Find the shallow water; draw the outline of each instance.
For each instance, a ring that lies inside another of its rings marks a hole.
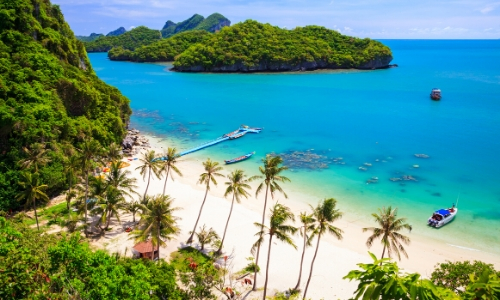
[[[500,138],[500,41],[420,40],[383,40],[392,49],[398,68],[372,71],[331,71],[273,74],[188,74],[171,72],[163,65],[107,61],[106,54],[88,54],[99,77],[122,91],[130,99],[133,111],[132,126],[173,142],[178,149],[184,150],[234,130],[241,124],[264,128],[261,134],[249,134],[237,140],[225,142],[190,155],[202,158],[209,157],[220,160],[233,158],[254,151],[258,153],[249,160],[227,168],[243,168],[252,175],[256,173],[259,161],[266,153],[287,153],[293,167],[288,175],[293,181],[285,188],[311,195],[310,204],[326,197],[336,197],[349,220],[365,219],[380,206],[396,205],[413,226],[414,233],[458,246],[500,253],[500,238],[498,232],[500,221]],[[454,222],[439,230],[428,228],[425,223],[432,211],[455,203],[460,192],[459,213]],[[432,87],[440,87],[444,98],[437,103],[428,99]],[[410,174],[419,181],[393,181],[388,179]],[[415,158],[416,152],[430,155],[429,159]],[[371,177],[379,177],[378,183],[365,183]],[[358,170],[360,166],[366,167],[367,171]]]

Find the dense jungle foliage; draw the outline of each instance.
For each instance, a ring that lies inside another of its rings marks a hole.
[[[292,30],[283,29],[267,24],[262,24],[251,20],[228,27],[224,27],[219,33],[215,34],[205,41],[189,48],[176,59],[174,65],[178,70],[197,66],[204,71],[210,71],[217,67],[239,64],[249,67],[263,64],[284,65],[289,64],[293,65],[310,62],[325,63],[328,67],[343,68],[357,68],[375,59],[383,57],[391,57],[391,50],[380,42],[368,39],[361,39],[343,35],[336,31],[317,26],[298,27]]]
[[[51,150],[47,158],[51,163],[38,169],[40,183],[51,184],[47,192],[50,195],[68,186],[63,164],[71,154],[68,149],[77,144],[87,137],[96,139],[101,145],[106,146],[113,142],[120,143],[125,133],[125,127],[131,113],[128,100],[116,89],[106,84],[97,77],[91,66],[82,43],[77,41],[57,5],[53,5],[47,0],[5,0],[0,2],[0,210],[16,209],[23,203],[16,201],[16,195],[20,188],[20,161],[33,153],[34,145]]]
[[[85,47],[88,52],[108,52],[111,48],[120,46],[126,49],[133,50],[141,46],[150,44],[153,42],[162,39],[161,34],[159,30],[150,29],[144,26],[140,26],[123,34],[116,36],[109,36],[101,37],[91,42],[85,43]]]
[[[192,30],[204,30],[212,33],[216,31],[225,26],[229,26],[230,22],[227,18],[222,15],[218,13],[214,13],[209,16],[205,19],[203,16],[196,14],[184,21],[177,23],[177,24],[171,21],[167,21],[165,25],[161,31],[164,38],[167,38],[181,32]]]
[[[122,47],[115,47],[108,52],[108,57],[112,60],[125,60],[139,62],[173,61],[175,57],[192,45],[207,40],[212,33],[202,30],[195,30],[193,31],[188,31],[177,34],[169,38],[157,41],[149,45],[143,46],[131,51]]]
[[[0,216],[0,275],[0,299],[153,299],[182,299],[181,292],[177,286],[175,269],[163,260],[155,263],[149,260],[137,260],[116,255],[111,255],[102,250],[92,251],[79,233],[71,235],[59,234],[42,234],[20,222],[9,222]]]

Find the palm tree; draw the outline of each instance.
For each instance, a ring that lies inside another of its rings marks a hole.
[[[45,165],[51,161],[47,156],[47,155],[50,150],[45,149],[45,144],[37,143],[31,144],[31,149],[24,147],[22,151],[26,154],[26,158],[19,161],[21,169],[28,169],[33,168],[35,173],[37,173],[40,167]]]
[[[226,197],[232,193],[232,200],[229,215],[226,224],[222,240],[219,248],[216,253],[220,254],[222,250],[225,239],[228,226],[230,218],[232,213],[235,200],[239,203],[241,202],[241,197],[248,198],[249,194],[247,190],[252,188],[247,184],[253,179],[247,179],[245,174],[243,170],[237,170],[234,171],[226,177],[230,180],[224,184],[228,185],[227,186],[224,196]]]
[[[198,183],[206,185],[206,190],[204,198],[200,208],[200,210],[192,232],[189,238],[186,243],[190,245],[193,241],[193,236],[200,218],[206,199],[208,192],[210,189],[210,183],[217,185],[216,177],[220,177],[224,175],[218,173],[223,169],[220,167],[218,162],[211,161],[209,157],[205,162],[202,163],[204,167],[205,172],[200,175]]]
[[[263,166],[259,166],[259,170],[262,176],[255,176],[251,179],[257,179],[264,178],[264,180],[257,188],[256,193],[256,197],[265,188],[265,199],[263,212],[262,216],[262,220],[261,224],[264,224],[267,204],[268,193],[270,192],[272,198],[274,199],[274,195],[276,191],[281,192],[286,199],[288,197],[279,184],[279,182],[283,183],[290,182],[290,179],[280,174],[289,168],[285,166],[281,166],[284,160],[280,156],[276,156],[266,155],[266,158],[262,159]],[[254,275],[253,291],[257,291],[257,268],[259,259],[260,247],[260,243],[257,247]]]
[[[80,153],[79,158],[80,165],[82,173],[85,174],[85,197],[84,202],[85,226],[85,235],[88,236],[88,228],[87,224],[88,218],[88,211],[87,207],[89,186],[89,174],[92,170],[94,166],[95,162],[94,160],[100,156],[102,149],[99,143],[95,140],[91,138],[86,138],[77,150]]]
[[[112,162],[121,160],[122,156],[121,150],[121,146],[114,142],[109,145],[107,150],[106,157]]]
[[[298,281],[294,289],[295,291],[299,291],[300,287],[302,271],[305,252],[307,247],[309,247],[312,245],[312,241],[313,235],[310,233],[313,233],[315,228],[314,224],[316,220],[313,215],[306,212],[300,212],[300,221],[302,225],[299,229],[300,233],[303,238],[303,251],[301,257]]]
[[[139,195],[134,189],[138,187],[135,184],[137,179],[133,178],[130,178],[131,172],[127,170],[120,168],[122,162],[116,161],[111,163],[109,172],[106,178],[107,185],[113,187],[119,191],[123,195],[132,198],[132,194]]]
[[[195,233],[197,238],[200,245],[201,246],[200,251],[203,251],[204,249],[205,244],[209,244],[215,240],[219,239],[219,237],[217,233],[211,228],[207,230],[205,225],[203,225],[198,232]]]
[[[140,229],[134,231],[133,237],[134,237],[136,241],[145,241],[151,238],[152,245],[157,247],[159,258],[159,247],[166,245],[165,241],[171,240],[174,235],[178,235],[180,231],[177,225],[177,220],[179,219],[172,214],[180,208],[172,207],[173,199],[167,195],[157,195],[150,200],[147,205],[143,205],[143,214],[139,223]]]
[[[169,147],[162,160],[163,163],[159,171],[160,174],[164,173],[166,174],[164,186],[163,191],[163,195],[165,194],[166,186],[169,175],[169,173],[173,181],[173,177],[170,173],[170,169],[171,170],[180,176],[182,176],[182,174],[176,165],[180,156],[177,152],[176,148],[171,148]]]
[[[312,276],[314,263],[317,255],[321,238],[327,232],[331,234],[338,239],[341,240],[343,231],[340,229],[332,225],[334,221],[338,220],[342,217],[343,213],[336,209],[336,205],[337,201],[333,198],[329,198],[324,200],[318,204],[316,208],[311,207],[313,210],[313,216],[316,220],[313,235],[317,236],[317,243],[315,253],[312,260],[311,265],[310,272],[303,295],[303,299],[306,299],[307,290]]]
[[[413,228],[406,222],[406,218],[397,218],[397,208],[394,209],[390,206],[379,209],[379,214],[373,213],[372,215],[380,227],[379,228],[375,227],[363,228],[363,232],[371,231],[372,235],[367,240],[366,244],[369,249],[372,246],[375,239],[380,238],[383,245],[383,249],[381,259],[384,258],[386,248],[389,258],[392,258],[392,250],[396,253],[399,260],[401,260],[400,253],[401,252],[408,258],[406,251],[401,243],[408,245],[410,242],[409,238],[399,233],[403,229],[411,230]]]
[[[48,197],[44,191],[49,187],[44,184],[39,184],[39,177],[38,173],[30,174],[32,173],[24,172],[21,175],[21,180],[20,184],[24,190],[19,193],[16,198],[18,201],[25,200],[25,207],[32,205],[34,212],[37,225],[37,229],[39,230],[39,225],[36,207],[36,200],[49,201]]]
[[[73,180],[78,172],[80,159],[77,155],[71,155],[65,160],[64,165],[65,172],[69,182],[68,183],[69,190],[68,190],[66,198],[67,206],[68,211],[70,209],[70,205],[71,199],[75,197],[76,193],[72,191],[73,185]]]
[[[106,196],[99,203],[93,211],[97,214],[102,214],[98,224],[105,224],[105,227],[100,226],[102,233],[109,228],[110,222],[112,217],[116,217],[116,219],[120,222],[119,214],[118,210],[124,208],[126,204],[125,199],[120,191],[113,187],[109,187],[106,192]]]
[[[265,281],[263,293],[263,300],[265,300],[267,291],[269,266],[272,242],[273,237],[275,237],[279,240],[297,249],[297,247],[294,243],[290,235],[295,233],[298,229],[290,225],[284,224],[288,221],[294,221],[295,217],[289,208],[283,205],[276,203],[271,210],[270,223],[269,228],[262,223],[253,223],[259,228],[259,232],[256,234],[259,238],[252,248],[252,253],[255,253],[255,250],[258,249],[264,240],[264,235],[269,235],[269,244],[267,260]]]
[[[127,210],[125,211],[132,213],[133,219],[134,224],[135,222],[135,215],[142,209],[141,204],[136,201],[134,201],[129,203],[128,203],[125,209]]]
[[[150,183],[151,173],[153,172],[157,177],[159,176],[158,171],[158,167],[161,162],[157,157],[154,150],[151,150],[144,153],[143,152],[143,157],[138,160],[142,163],[138,168],[137,166],[136,170],[140,169],[140,174],[143,175],[143,179],[145,180],[146,176],[148,177],[148,181],[145,192],[143,198],[145,198],[147,193],[148,188]]]

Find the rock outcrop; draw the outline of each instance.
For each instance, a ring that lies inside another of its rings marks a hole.
[[[174,71],[187,72],[276,72],[299,71],[311,71],[321,69],[345,69],[346,67],[339,65],[329,64],[325,61],[320,60],[311,62],[307,61],[294,64],[288,63],[277,63],[262,61],[257,64],[250,66],[247,65],[242,62],[238,62],[234,64],[209,67],[205,67],[201,65],[185,66],[177,66],[171,69]],[[394,57],[390,56],[379,57],[353,69],[380,69],[387,68]]]
[[[126,29],[123,27],[121,27],[117,29],[108,33],[106,36],[118,36],[123,34],[126,33]]]

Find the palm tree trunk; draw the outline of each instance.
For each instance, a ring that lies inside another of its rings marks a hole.
[[[311,267],[309,277],[307,282],[306,285],[303,296],[303,300],[305,300],[309,284],[312,276],[314,263],[316,258],[319,247],[320,242],[321,234],[318,234],[317,246],[316,247],[315,253],[313,259],[311,263]]]
[[[85,216],[85,236],[88,237],[88,232],[87,221],[88,223],[87,215],[87,211],[88,193],[88,181],[89,173],[87,169],[86,174],[86,180],[85,197],[85,202],[84,206]]]
[[[111,210],[108,215],[108,219],[107,220],[105,229],[107,230],[109,228],[110,222],[113,212]]]
[[[158,226],[157,233],[157,244],[158,242],[157,248],[158,260],[160,256],[160,226]],[[154,260],[154,250],[153,252],[153,262]]]
[[[146,197],[148,189],[150,183],[151,169],[152,168],[149,168],[148,177],[148,181],[145,192],[143,198],[143,200],[147,198]]]
[[[268,279],[268,274],[270,258],[271,248],[272,243],[272,239],[273,235],[270,235],[269,244],[268,253],[266,269],[266,273],[264,289],[263,294],[263,300],[267,299],[266,298],[267,291]]]
[[[260,248],[260,243],[257,247],[256,260],[255,264],[254,277],[254,281],[252,290],[255,291],[257,290],[257,271],[259,258]],[[264,224],[265,218],[266,207],[267,203],[267,199],[269,187],[269,185],[267,185],[266,188],[265,200],[264,207],[261,224]]]
[[[169,174],[170,167],[168,167],[167,170],[165,181],[163,191],[163,197],[165,194],[166,186]]]
[[[204,199],[200,208],[199,214],[198,216],[192,232],[189,238],[186,243],[189,244],[191,244],[192,243],[194,234],[202,212],[203,207],[205,203],[209,188],[208,184],[206,190],[206,192],[204,198]],[[208,178],[208,182],[210,179],[211,178]]]
[[[233,197],[231,206],[230,211],[226,224],[223,236],[222,241],[219,248],[216,253],[221,253],[223,246],[226,235],[227,230],[229,222],[232,212],[234,204],[235,197],[235,193],[233,191]]]
[[[39,232],[39,225],[37,213],[36,206],[36,201],[37,200],[33,199],[33,207],[36,221],[37,225],[37,229]]]
[[[304,226],[304,235],[303,250],[301,258],[300,266],[299,275],[298,281],[294,289],[295,291],[299,290],[301,281],[302,270],[303,266],[303,262],[306,248],[307,244],[306,226]]]

